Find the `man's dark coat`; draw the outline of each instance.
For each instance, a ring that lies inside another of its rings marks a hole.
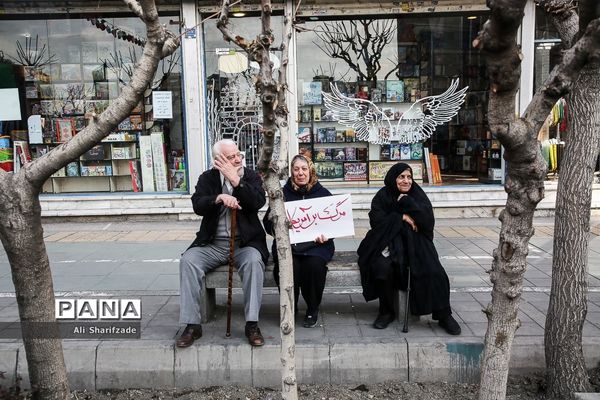
[[[237,210],[236,237],[240,239],[240,247],[250,246],[256,248],[260,253],[265,264],[268,258],[268,249],[266,243],[266,236],[257,214],[259,210],[266,202],[265,193],[260,176],[251,169],[244,168],[244,174],[238,186],[233,189],[232,195],[238,199],[241,209]],[[222,193],[222,185],[219,170],[211,169],[204,172],[199,178],[192,199],[193,208],[195,213],[203,217],[201,223],[200,230],[196,233],[196,238],[190,247],[202,246],[212,242],[215,236],[222,204],[215,204],[217,196]]]

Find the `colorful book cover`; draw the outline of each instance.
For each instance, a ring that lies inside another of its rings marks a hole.
[[[317,105],[322,103],[322,83],[319,81],[314,81],[312,82],[304,82],[302,87],[303,101],[303,105]]]
[[[349,129],[345,131],[345,136],[346,142],[355,142],[356,140],[355,132],[353,129]]]
[[[380,154],[379,159],[385,161],[390,160],[391,154],[391,146],[389,145],[381,145],[380,148]]]
[[[345,155],[345,159],[348,161],[355,161],[356,159],[356,149],[353,147],[345,147],[344,149]]]
[[[346,160],[345,151],[345,149],[343,148],[333,148],[332,151],[332,156],[333,160],[338,161],[342,161]]]
[[[309,127],[301,127],[299,128],[298,137],[298,142],[301,143],[310,143],[312,137],[311,132],[311,128]]]
[[[386,102],[404,102],[404,82],[399,80],[387,80],[386,83]]]
[[[185,170],[169,169],[169,186],[172,191],[187,191],[187,188],[185,176]]]
[[[344,163],[344,181],[361,181],[367,179],[367,167],[366,163]]]
[[[321,108],[314,108],[313,111],[313,120],[316,121],[321,121]]]
[[[336,130],[336,142],[345,142],[345,131],[341,130]]]
[[[410,160],[411,158],[411,148],[410,144],[401,144],[400,147],[400,159],[403,160]]]
[[[411,143],[411,159],[416,160],[421,160],[423,157],[423,146],[422,142]]]
[[[79,163],[77,162],[72,162],[66,165],[66,176],[72,177],[75,176],[79,176]]]
[[[399,144],[391,144],[390,147],[390,154],[389,159],[392,160],[400,160],[401,158],[401,153],[400,155],[401,149],[401,145]]]
[[[343,178],[344,174],[343,169],[343,164],[334,162],[318,162],[320,163],[315,163],[315,167],[318,177],[322,179],[339,179]]]
[[[327,128],[317,128],[317,133],[315,142],[319,143],[323,143],[326,142],[327,136]]]
[[[336,141],[336,128],[334,127],[329,127],[327,128],[326,129],[327,134],[326,141],[328,143],[335,143]]]
[[[326,149],[324,148],[320,148],[316,150],[315,159],[315,161],[324,161],[326,158]]]
[[[142,189],[142,185],[141,183],[139,169],[137,160],[132,160],[130,161],[129,162],[129,170],[131,178],[132,186],[132,190],[135,192],[140,192]]]
[[[70,140],[74,136],[75,132],[74,121],[70,118],[64,119],[55,119],[56,129],[56,138],[57,142],[66,142]]]

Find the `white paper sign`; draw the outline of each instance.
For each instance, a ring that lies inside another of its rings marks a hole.
[[[172,105],[172,91],[152,91],[153,113],[153,119],[169,119],[173,118]]]
[[[21,111],[19,95],[18,88],[10,88],[6,89],[0,89],[0,121],[15,121],[13,120],[21,121]]]
[[[323,197],[312,199],[285,202],[286,213],[291,225],[289,232],[291,244],[312,241],[321,234],[328,238],[350,236],[354,235],[351,194],[341,195]]]
[[[42,120],[40,115],[31,115],[28,119],[28,135],[30,144],[43,144],[42,124]]]

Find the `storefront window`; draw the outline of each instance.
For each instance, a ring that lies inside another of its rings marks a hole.
[[[254,82],[255,75],[259,72],[258,62],[249,62],[247,55],[235,45],[224,41],[222,33],[217,28],[215,23],[208,22],[204,24],[205,46],[205,59],[207,82],[208,125],[209,143],[224,138],[228,138],[237,142],[241,151],[245,152],[245,162],[248,167],[255,168],[259,157],[259,151],[261,139],[260,127],[262,123],[262,108],[260,100],[255,91]],[[261,26],[260,16],[250,16],[242,18],[230,18],[230,30],[250,41],[255,39],[260,32]],[[271,23],[275,40],[274,47],[282,40],[283,20],[281,16],[272,16]],[[281,61],[281,51],[271,50],[271,57],[274,74],[276,74]]]
[[[489,133],[486,119],[487,83],[484,58],[470,46],[485,20],[483,16],[403,16],[396,19],[374,19],[365,17],[342,20],[305,19],[297,43],[299,126],[299,151],[313,157],[321,179],[344,181],[381,181],[390,166],[400,160],[410,162],[417,180],[425,180],[435,174],[436,164],[429,165],[427,154],[435,155],[444,183],[500,182],[500,145]],[[351,99],[357,98],[372,101],[374,114],[383,113],[396,132],[396,126],[408,122],[400,119],[410,108],[412,104],[426,97],[443,93],[455,79],[460,79],[459,88],[469,86],[465,102],[457,116],[448,123],[438,127],[430,139],[412,145],[403,143],[383,125],[379,130],[380,138],[390,134],[390,144],[374,144],[378,137],[360,138],[355,128],[341,124],[332,117],[335,113],[324,104],[322,92],[331,93],[333,85],[344,96]]]
[[[90,17],[72,19],[4,20],[0,25],[0,48],[4,54],[3,68],[0,72],[0,85],[4,88],[18,88],[22,119],[1,122],[3,141],[13,153],[8,161],[8,151],[4,152],[6,160],[0,165],[7,170],[19,169],[25,161],[42,156],[56,146],[69,140],[86,126],[93,115],[103,112],[117,97],[130,78],[135,62],[141,55],[146,26],[137,18],[102,18]],[[148,192],[187,191],[181,97],[181,58],[178,50],[172,57],[161,61],[151,87],[146,91],[144,98],[107,138],[92,149],[57,172],[45,183],[43,191],[48,193],[83,192]],[[156,114],[154,103],[160,101],[172,115]],[[171,17],[163,17],[160,21],[167,26]]]

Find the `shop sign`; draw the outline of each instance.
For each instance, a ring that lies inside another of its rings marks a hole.
[[[173,118],[172,105],[172,91],[153,91],[152,94],[153,111],[153,115],[154,119],[169,119]]]

